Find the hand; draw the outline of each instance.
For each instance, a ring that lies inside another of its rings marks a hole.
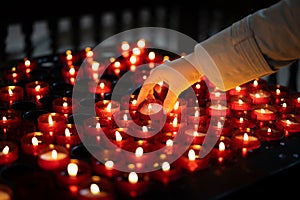
[[[165,82],[168,86],[168,91],[163,104],[164,109],[166,113],[172,111],[175,104],[180,94],[189,87],[196,82],[200,80],[201,73],[188,61],[183,57],[172,61],[167,61],[151,70],[149,77],[145,81],[143,85],[140,90],[137,100],[137,106],[146,99],[154,99],[154,90],[160,90],[158,83],[161,82]]]

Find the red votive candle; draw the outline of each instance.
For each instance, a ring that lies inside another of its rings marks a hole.
[[[275,120],[277,115],[277,111],[275,107],[268,105],[261,105],[253,107],[251,115],[252,119],[254,119],[258,121],[271,121]]]
[[[54,112],[64,114],[66,118],[67,117],[71,114],[75,112],[78,108],[78,101],[76,99],[69,97],[60,97],[55,99],[52,102],[52,108]]]
[[[5,87],[1,87],[0,92],[0,99],[2,102],[9,103],[10,105],[14,102],[23,100],[24,92],[23,93],[23,88],[20,86],[3,86]]]
[[[265,126],[256,130],[256,134],[262,142],[263,141],[269,142],[274,141],[278,141],[283,139],[284,137],[284,131],[280,130],[274,126],[275,127],[269,126]]]
[[[37,120],[39,132],[40,131],[44,133],[49,133],[50,135],[54,135],[57,133],[64,131],[66,122],[66,119],[64,115],[59,113],[47,113],[40,115]]]
[[[229,95],[232,96],[246,96],[248,93],[248,87],[245,85],[240,85],[242,86],[238,86],[233,89],[230,89],[229,91]]]
[[[70,161],[69,152],[67,149],[61,146],[57,145],[52,145],[52,144],[47,147],[41,150],[38,156],[38,166],[43,169],[46,170],[60,170],[65,169]]]
[[[254,132],[247,131],[249,130],[244,131],[240,131],[238,130],[234,132],[231,138],[231,143],[233,148],[238,150],[242,150],[242,154],[246,154],[246,152],[257,149],[261,147],[261,143],[257,135],[256,136]]]
[[[41,99],[40,98],[49,94],[49,84],[47,82],[41,81],[36,81],[32,82],[25,84],[25,88],[26,96],[29,98],[33,98],[37,100]]]
[[[25,134],[27,135],[22,136],[21,141],[21,146],[24,153],[30,155],[36,156],[38,155],[40,150],[45,148],[49,146],[52,142],[52,138],[49,134],[45,134],[41,132],[33,132],[29,133]]]
[[[228,137],[221,136],[218,141],[214,147],[211,152],[211,157],[212,161],[217,162],[215,163],[221,164],[232,161],[233,157],[234,157],[234,153],[232,149],[231,148],[231,139]]]
[[[0,141],[0,165],[6,165],[15,162],[19,157],[19,153],[17,144],[13,142],[7,141]]]
[[[233,96],[229,98],[229,105],[231,110],[238,111],[246,111],[251,110],[252,104],[252,100],[247,96]]]
[[[230,111],[229,107],[226,106],[221,104],[212,104],[214,105],[209,104],[206,111],[207,111],[207,115],[212,116],[224,116],[222,117],[228,116],[230,115]]]
[[[268,89],[270,92],[273,100],[274,99],[279,99],[287,97],[289,90],[288,92],[288,87],[287,87],[280,85],[270,85],[269,87],[268,85]]]
[[[199,152],[202,147],[201,145],[191,145],[185,153],[174,162],[174,166],[175,165],[189,172],[193,172],[205,169],[209,167],[210,155],[211,154],[209,154],[202,158],[199,158]]]
[[[21,112],[11,109],[7,109],[9,110],[1,110],[0,113],[0,128],[14,128],[18,127],[21,123]]]
[[[256,125],[254,121],[250,119],[243,117],[234,117],[230,118],[230,119],[232,127],[236,128],[237,129],[244,130],[248,128],[253,129],[257,126]]]
[[[209,98],[211,101],[223,101],[227,100],[227,96],[226,92],[216,90],[214,91],[209,92],[211,93],[207,93],[210,95]]]
[[[231,136],[232,134],[233,127],[230,122],[230,118],[228,117],[221,117],[218,119],[213,119],[213,122],[211,118],[211,120],[210,123],[208,123],[206,128],[211,130],[216,134],[214,135],[223,136]]]
[[[122,174],[122,172],[118,170],[113,166],[115,166],[115,162],[112,160],[107,160],[103,163],[100,161],[93,157],[92,160],[92,166],[94,173],[98,174],[96,175],[104,176],[108,178],[113,178],[118,176]],[[121,159],[120,157],[119,159]]]
[[[89,92],[91,92],[93,94],[99,94],[103,96],[104,94],[112,92],[111,91],[112,86],[111,81],[104,79],[99,79],[101,80],[97,80],[97,83],[93,82],[90,82],[89,85]]]
[[[270,102],[271,98],[271,93],[269,91],[265,90],[264,90],[260,89],[262,90],[257,90],[250,93],[249,95],[252,100],[252,103],[255,104],[268,104]]]
[[[81,140],[78,134],[77,129],[81,127],[75,127],[75,124],[66,124],[64,131],[60,132],[59,132],[54,135],[55,141],[58,145],[60,145],[64,146],[69,149],[70,148],[75,146],[81,143]]]
[[[120,110],[120,111],[115,113],[113,116],[113,126],[121,128],[127,128],[133,121],[131,117],[130,112],[129,110]]]
[[[161,165],[161,169],[154,171],[150,173],[150,178],[152,178],[152,179],[160,182],[164,184],[165,185],[170,184],[168,183],[173,182],[178,180],[181,178],[183,173],[182,172],[181,168],[172,164],[170,164],[167,162],[163,162]]]
[[[154,101],[144,101],[139,105],[137,110],[136,117],[141,119],[145,121],[152,120],[164,119],[162,117],[164,116],[163,111],[163,107],[161,102],[156,100],[152,100]]]
[[[95,109],[96,115],[103,119],[111,119],[113,114],[120,111],[120,103],[116,101],[112,100],[100,100],[95,103]]]
[[[249,82],[245,84],[249,89],[249,91],[254,91],[262,89],[267,87],[267,81],[262,79],[256,79],[254,80]]]
[[[150,178],[148,174],[138,174],[134,172],[129,172],[131,173],[123,173],[123,175],[121,176],[116,177],[115,181],[116,187],[117,190],[124,195],[132,198],[140,196],[147,191],[148,187],[150,183]]]
[[[125,145],[132,142],[134,138],[127,134],[127,129],[125,128],[116,128],[107,133],[107,137],[110,141],[111,142],[117,147],[121,148]]]
[[[183,131],[185,135],[186,134],[189,137],[193,137],[192,144],[196,144],[200,145],[202,144],[204,140],[207,135],[207,129],[203,127],[197,127],[199,128],[191,127],[185,127]]]
[[[206,124],[208,117],[206,114],[205,108],[201,107],[188,107],[186,113],[187,117],[186,121],[188,126],[189,125],[197,125],[202,126]]]
[[[93,137],[95,138],[99,136],[103,135],[103,133],[109,132],[111,127],[106,124],[102,124],[99,117],[91,117],[84,120],[83,130],[84,129],[83,133],[84,133],[83,137]]]
[[[276,124],[278,128],[278,129],[282,130],[286,132],[285,134],[294,133],[300,132],[300,115],[298,114],[289,114],[284,117],[285,118],[277,119]]]

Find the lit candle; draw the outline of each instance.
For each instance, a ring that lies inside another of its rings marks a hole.
[[[17,144],[13,142],[7,141],[1,141],[0,144],[0,165],[5,165],[10,164],[16,161],[19,157],[19,153]]]
[[[47,82],[43,81],[35,81],[25,84],[25,92],[27,97],[31,99],[34,98],[32,99],[38,100],[44,96],[48,95],[49,93],[49,84]]]
[[[189,137],[193,137],[193,139],[191,144],[196,144],[201,145],[203,142],[206,136],[207,136],[207,132],[206,128],[197,128],[185,127],[184,129],[184,133]]]
[[[284,131],[282,131],[274,127],[266,126],[264,127],[262,127],[256,130],[256,134],[259,138],[261,141],[265,141],[269,142],[274,141],[278,141],[282,139],[283,139],[284,135]]]
[[[67,167],[68,163],[70,162],[69,151],[65,148],[61,146],[51,144],[47,147],[41,150],[38,156],[38,166],[43,169],[46,170],[61,170]]]
[[[78,107],[78,101],[76,99],[69,97],[58,97],[60,98],[55,98],[52,102],[52,108],[54,112],[64,114],[65,117],[67,117],[71,114],[76,112]]]
[[[278,118],[276,122],[277,128],[287,133],[284,134],[288,135],[290,133],[295,133],[300,132],[300,115],[298,114],[288,114],[283,118],[279,119]]]
[[[91,117],[84,120],[83,131],[84,129],[82,137],[92,137],[93,140],[95,137],[102,136],[106,131],[109,132],[111,127],[107,127],[100,124],[100,120],[99,117]]]
[[[51,144],[52,143],[52,139],[49,134],[45,134],[41,132],[30,132],[32,133],[28,133],[21,137],[21,146],[24,153],[30,155],[36,156],[38,155],[40,150],[45,148]]]
[[[64,115],[59,113],[47,113],[40,115],[37,120],[39,132],[40,131],[44,133],[47,133],[51,135],[55,135],[57,133],[64,131],[66,122],[66,119]]]
[[[66,124],[64,131],[56,133],[54,137],[55,141],[58,145],[60,145],[64,146],[69,149],[70,148],[75,146],[81,143],[81,140],[79,135],[77,131],[77,129],[74,124]]]
[[[101,78],[103,79],[98,80],[100,79],[97,80],[97,84],[93,83],[95,82],[90,82],[89,85],[89,92],[93,93],[91,94],[96,94],[101,95],[102,98],[104,98],[104,95],[110,93],[111,91],[112,85],[111,81],[107,80],[109,79],[105,79]]]
[[[24,93],[23,90],[24,89],[20,86],[3,86],[5,87],[1,87],[0,92],[0,99],[2,102],[9,103],[10,106],[13,102],[15,102],[19,101],[23,100]]]
[[[207,109],[207,115],[212,116],[228,116],[230,114],[230,110],[229,107],[226,106],[221,104],[212,104],[214,105],[209,105],[209,107]]]
[[[231,148],[231,141],[229,137],[227,137],[221,136],[220,138],[214,147],[211,152],[211,156],[212,160],[219,164],[221,164],[232,161],[234,154]]]
[[[252,118],[257,120],[258,121],[272,121],[276,119],[277,114],[277,110],[272,106],[266,105],[268,106],[258,106],[253,108],[251,115]]]
[[[271,98],[271,93],[269,91],[263,90],[259,90],[252,92],[248,95],[251,97],[253,105],[254,104],[268,104],[270,102]]]
[[[83,188],[79,190],[79,194],[78,199],[81,200],[113,200],[114,198],[112,194],[107,191],[100,189],[100,186],[96,183],[91,183],[89,187],[90,188]]]
[[[94,172],[98,175],[103,176],[109,178],[113,178],[118,176],[121,175],[122,172],[116,169],[115,166],[116,161],[110,160],[107,157],[107,159],[103,164],[103,162],[96,159],[97,158],[92,158],[92,167]],[[118,158],[119,160],[122,158]]]
[[[165,161],[161,163],[161,169],[154,171],[150,173],[150,178],[151,178],[164,184],[165,185],[166,185],[171,182],[175,181],[181,178],[182,176],[182,172],[180,168],[176,166],[168,164],[170,163]]]
[[[246,111],[251,110],[252,104],[252,100],[246,96],[233,96],[229,98],[229,101],[230,109],[236,111]]]
[[[95,103],[95,107],[96,115],[100,117],[100,118],[107,119],[111,119],[113,114],[120,111],[120,103],[116,101],[112,100],[100,100]]]
[[[115,126],[121,128],[127,128],[133,121],[131,117],[130,112],[129,110],[119,110],[121,111],[117,112],[114,114],[112,120],[113,118],[113,126]]]
[[[229,90],[229,95],[234,96],[246,96],[248,93],[248,89],[246,85],[240,85],[242,86],[237,86],[234,88]]]
[[[232,143],[232,147],[240,150],[245,151],[254,150],[260,148],[261,144],[261,143],[258,137],[253,133],[240,131],[236,131],[233,135],[231,139]]]

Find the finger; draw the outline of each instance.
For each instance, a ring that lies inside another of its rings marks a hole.
[[[163,106],[166,112],[167,113],[168,113],[172,111],[176,102],[178,98],[178,97],[175,93],[170,90],[169,90],[164,101]]]
[[[152,82],[150,83],[146,83],[146,84],[144,83],[140,90],[139,94],[137,98],[137,104],[138,106],[141,102],[150,97],[151,99],[151,94],[153,97],[153,87],[154,87],[156,83]]]

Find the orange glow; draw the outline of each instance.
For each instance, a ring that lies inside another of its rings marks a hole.
[[[9,150],[9,146],[5,146],[2,151],[3,154],[6,155],[8,154],[10,149]]]
[[[174,117],[172,124],[173,127],[177,127],[178,125],[178,121],[177,117]]]
[[[54,123],[51,115],[52,114],[48,115],[48,122],[49,126],[53,126]]]
[[[122,141],[122,137],[119,131],[116,131],[115,134],[116,141],[118,142]]]
[[[138,181],[138,174],[137,176],[136,172],[130,172],[128,177],[128,181],[132,184],[136,184]]]
[[[100,193],[100,189],[98,185],[93,183],[93,184],[90,185],[90,190],[93,195],[101,194]]]
[[[65,130],[65,135],[66,137],[70,137],[71,135],[71,133],[67,127]]]
[[[104,165],[105,165],[106,169],[113,169],[114,163],[113,161],[109,160],[107,161],[106,161]]]
[[[249,137],[247,133],[244,133],[243,137],[243,141],[249,141]]]
[[[67,169],[69,176],[74,177],[77,175],[78,171],[78,165],[75,163],[69,163],[67,167]]]
[[[151,52],[153,51],[149,52],[148,57],[149,60],[154,60],[156,56],[155,53],[156,52]]]
[[[143,148],[142,147],[138,147],[135,152],[135,156],[138,157],[142,157],[143,155]]]
[[[57,153],[57,152],[54,148],[54,151],[53,149],[51,155],[52,159],[56,160],[58,156]]]
[[[192,149],[190,149],[188,153],[188,159],[191,161],[195,161],[196,159],[195,151]]]
[[[219,144],[219,151],[224,151],[225,150],[225,146],[224,142],[221,141]]]
[[[38,140],[36,137],[32,137],[31,141],[33,146],[38,146],[39,141]]]
[[[170,164],[167,162],[163,162],[162,165],[162,171],[166,171],[165,172],[170,170]]]

